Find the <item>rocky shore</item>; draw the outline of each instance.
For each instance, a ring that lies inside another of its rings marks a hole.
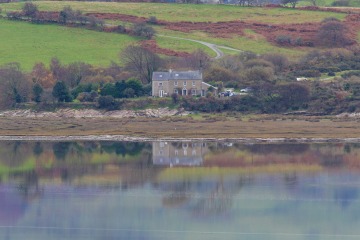
[[[163,141],[184,142],[196,141],[205,142],[211,142],[215,141],[220,142],[245,143],[250,143],[248,144],[257,143],[360,143],[360,138],[183,138],[161,137],[137,137],[122,135],[85,135],[83,136],[0,136],[0,141],[67,141],[118,141],[141,142]]]
[[[40,111],[36,111],[28,109],[22,110],[12,110],[0,112],[0,117],[6,117],[29,118],[103,118],[107,117],[114,118],[126,118],[143,117],[156,118],[170,116],[182,116],[190,114],[183,109],[176,109],[162,108],[156,109],[134,110],[126,110],[104,111],[92,109],[81,109],[81,110],[65,108],[66,109],[60,109],[56,111],[52,112]]]

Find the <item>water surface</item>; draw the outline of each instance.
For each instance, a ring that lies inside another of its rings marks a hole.
[[[188,239],[248,239],[252,240],[299,239],[360,239],[360,144],[252,144],[189,142],[156,142],[152,143],[116,142],[0,142],[0,239],[125,239],[129,240]]]

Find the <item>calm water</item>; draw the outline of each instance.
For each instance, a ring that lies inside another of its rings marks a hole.
[[[34,239],[38,240],[59,239],[94,239],[157,240],[168,239],[175,240],[244,239],[248,240],[303,239],[319,240],[326,239],[360,239],[360,144],[232,144],[192,142],[187,143],[171,142],[137,143],[115,142],[63,142],[51,143],[29,142],[0,142],[0,239]]]

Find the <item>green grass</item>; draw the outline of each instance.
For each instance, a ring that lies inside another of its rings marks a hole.
[[[174,39],[166,37],[158,36],[155,38],[159,47],[169,49],[176,49],[177,51],[188,52],[193,52],[197,50],[197,49],[201,49],[209,55],[209,56],[214,57],[216,56],[215,52],[206,46],[203,45],[195,42],[184,40]]]
[[[81,61],[99,66],[107,66],[112,61],[119,62],[118,53],[128,45],[137,41],[139,39],[126,35],[97,32],[83,29],[66,27],[51,25],[39,25],[14,21],[0,20],[2,36],[7,36],[0,38],[0,65],[11,62],[19,62],[24,70],[30,70],[36,62],[41,62],[48,64],[52,57],[58,57],[62,63],[67,63]]]
[[[267,23],[293,23],[318,22],[327,17],[335,17],[342,20],[347,14],[326,12],[306,11],[300,11],[295,9],[275,8],[243,7],[227,5],[189,4],[172,4],[150,3],[129,3],[101,2],[85,2],[63,1],[37,1],[40,10],[49,11],[59,11],[65,6],[70,6],[74,9],[87,12],[119,13],[145,17],[155,16],[159,19],[173,22],[182,21],[207,22],[228,21],[234,20],[253,21]],[[1,6],[4,11],[20,10],[24,3],[8,3]]]
[[[184,33],[180,32],[163,29],[158,29],[159,33],[165,35],[181,37],[185,37],[198,40],[210,42],[212,43],[245,51],[251,51],[258,54],[263,54],[273,52],[281,53],[287,56],[291,59],[296,59],[304,55],[309,49],[305,48],[303,49],[299,49],[283,48],[272,45],[268,42],[267,42],[265,38],[254,39],[250,37],[244,36],[246,37],[238,37],[238,36],[231,38],[216,38],[209,35],[203,32],[198,32],[196,31],[188,33]],[[236,54],[237,52],[221,49],[223,51],[228,54]]]

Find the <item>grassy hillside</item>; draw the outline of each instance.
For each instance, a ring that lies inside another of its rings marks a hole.
[[[143,17],[155,16],[159,19],[174,22],[182,21],[205,22],[230,21],[234,20],[253,21],[265,23],[293,23],[318,22],[327,17],[335,17],[342,20],[346,15],[339,13],[320,12],[310,11],[300,11],[295,9],[244,7],[225,5],[173,4],[149,3],[126,3],[104,2],[85,2],[63,1],[40,1],[35,3],[39,6],[39,10],[48,11],[59,11],[65,6],[70,6],[74,9],[80,10],[84,12],[119,13]],[[11,3],[2,5],[3,11],[20,10],[24,3]]]
[[[0,64],[15,61],[21,62],[25,69],[29,69],[36,62],[41,61],[47,63],[52,57],[57,56],[64,62],[83,61],[97,65],[107,65],[111,60],[118,61],[117,54],[129,44],[139,41],[139,39],[124,35],[103,33],[81,29],[69,28],[51,25],[39,25],[1,20],[2,33],[6,34],[7,38],[0,38]],[[75,10],[80,10],[86,13],[118,13],[147,18],[154,15],[158,19],[174,23],[182,21],[199,22],[221,22],[239,20],[249,23],[284,24],[319,22],[327,17],[334,17],[344,21],[346,14],[340,13],[313,11],[303,11],[294,9],[245,7],[222,5],[165,4],[153,3],[125,3],[103,2],[45,1],[36,1],[40,11],[59,11],[65,6],[70,6]],[[199,30],[192,30],[187,32],[171,30],[163,26],[154,26],[159,34],[205,41],[234,48],[245,51],[252,51],[259,54],[274,52],[282,53],[293,59],[297,58],[313,48],[300,47],[294,48],[276,46],[268,41],[264,36],[247,28],[242,35],[232,33],[228,36],[220,36]],[[191,52],[200,48],[213,57],[215,53],[205,46],[190,41],[159,37],[155,38],[159,47],[178,51]],[[21,10],[23,2],[1,4],[2,12]],[[105,20],[111,24],[125,24],[121,20]],[[225,54],[234,54],[234,51],[226,50]],[[124,22],[129,27],[130,23]]]

